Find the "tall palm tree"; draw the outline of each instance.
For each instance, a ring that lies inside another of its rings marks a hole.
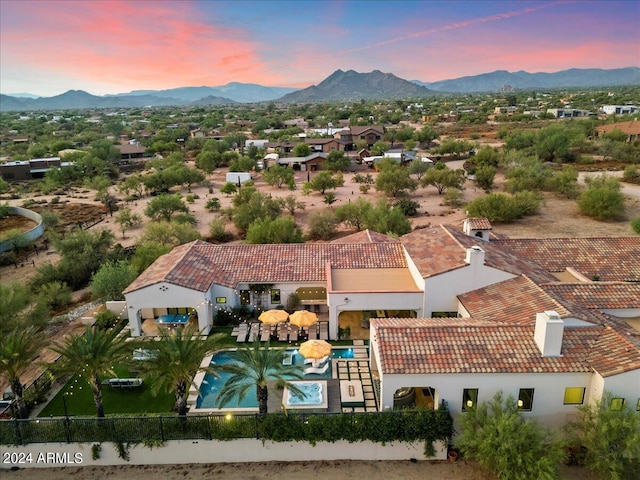
[[[256,395],[259,407],[259,414],[263,415],[267,414],[268,388],[268,382],[275,382],[276,387],[283,387],[290,380],[303,378],[303,371],[301,367],[293,364],[289,365],[283,365],[284,349],[270,349],[268,342],[263,349],[257,340],[251,345],[246,345],[235,353],[235,362],[219,366],[219,370],[231,373],[218,395],[219,404],[227,403],[234,398],[238,398],[238,403],[243,400],[251,389],[255,388]],[[303,395],[302,391],[293,384],[288,384],[289,389],[296,394]]]
[[[153,343],[154,355],[153,360],[143,362],[142,368],[144,375],[153,379],[152,393],[157,393],[161,391],[174,391],[176,400],[174,407],[179,416],[184,416],[187,412],[187,395],[195,374],[199,371],[205,371],[216,375],[211,366],[201,366],[203,358],[208,354],[219,348],[221,335],[214,335],[204,338],[199,336],[196,329],[189,327],[169,334],[161,332],[161,340]]]
[[[50,348],[61,355],[61,361],[56,364],[56,370],[62,373],[78,374],[86,379],[93,393],[97,416],[104,417],[101,377],[106,375],[117,376],[112,365],[126,361],[131,353],[129,345],[125,341],[125,337],[118,337],[118,331],[114,329],[104,330],[88,326],[82,334],[72,334],[66,337],[62,343]]]
[[[14,415],[18,418],[27,418],[28,412],[23,397],[23,386],[20,376],[24,369],[31,364],[35,355],[43,344],[43,337],[38,330],[33,327],[21,328],[23,327],[17,327],[6,335],[0,338],[0,375],[4,376],[9,382],[10,386],[15,398],[15,404]]]

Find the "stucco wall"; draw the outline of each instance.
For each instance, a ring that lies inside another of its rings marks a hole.
[[[91,444],[32,444],[24,446],[2,446],[2,452],[11,458],[13,453],[23,457],[31,453],[31,461],[18,464],[0,462],[0,468],[6,469],[16,466],[21,468],[106,465],[182,464],[283,461],[356,460],[408,460],[414,458],[418,460],[445,460],[448,447],[441,442],[435,442],[436,455],[432,457],[424,457],[424,442],[407,443],[403,442],[391,442],[384,445],[370,442],[349,443],[345,441],[338,441],[334,443],[320,442],[314,447],[305,442],[275,442],[247,439],[224,442],[203,440],[183,441],[168,441],[161,447],[148,448],[142,445],[134,445],[129,448],[130,458],[129,463],[119,457],[113,443],[103,443],[99,459],[92,460]],[[52,458],[47,462],[47,455],[52,453],[63,454],[67,457]]]

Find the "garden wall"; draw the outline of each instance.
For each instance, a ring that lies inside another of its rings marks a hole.
[[[40,237],[44,232],[45,227],[44,226],[41,215],[33,211],[20,207],[8,207],[11,214],[25,217],[37,222],[37,226],[23,233],[22,232],[22,237],[29,242],[33,241]],[[0,253],[11,250],[12,246],[10,241],[5,240],[5,241],[0,242]]]
[[[140,444],[132,445],[128,448],[129,462],[119,456],[116,443],[101,443],[100,457],[94,461],[92,457],[92,444],[87,443],[66,444],[62,443],[31,444],[23,446],[2,446],[0,469],[8,469],[13,467],[28,468],[70,466],[174,464],[284,461],[286,462],[332,460],[445,460],[447,455],[447,445],[440,441],[434,442],[435,456],[429,457],[424,456],[424,442],[390,442],[384,445],[367,441],[350,443],[345,441],[329,442],[319,442],[314,446],[306,442],[276,442],[251,439],[241,439],[232,441],[188,440],[167,441],[162,446],[150,448]]]

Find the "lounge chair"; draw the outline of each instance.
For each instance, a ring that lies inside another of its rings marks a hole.
[[[288,334],[289,336],[287,325],[283,323],[282,323],[278,325],[278,331],[277,329],[278,335],[278,340],[282,342],[286,342],[288,339]]]
[[[293,354],[289,352],[285,352],[283,357],[282,364],[288,366],[293,364]]]
[[[243,343],[247,341],[248,331],[248,324],[246,323],[241,323],[238,328],[237,342],[239,343]]]
[[[330,356],[325,356],[318,359],[310,358],[306,358],[304,362],[305,365],[309,364],[313,367],[321,367],[328,361],[329,357]]]
[[[249,331],[248,341],[250,342],[254,342],[259,336],[260,324],[258,323],[252,323],[250,328]]]
[[[305,368],[304,373],[305,375],[310,374],[316,374],[320,375],[326,373],[329,367],[329,362],[327,362],[321,367],[309,367]]]
[[[270,340],[270,334],[271,334],[269,325],[264,325],[264,323],[261,327],[260,340],[262,342],[266,342]]]
[[[289,342],[296,342],[298,341],[299,327],[295,325],[290,325],[289,338]]]
[[[311,325],[313,326],[309,327],[308,334],[308,338],[309,340],[318,339],[318,329],[316,325]]]

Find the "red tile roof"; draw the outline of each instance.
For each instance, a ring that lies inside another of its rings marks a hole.
[[[491,230],[492,228],[490,221],[486,218],[468,218],[467,221],[470,229],[477,230]]]
[[[609,326],[577,327],[564,329],[562,355],[558,357],[543,357],[534,340],[534,326],[508,325],[465,319],[395,319],[371,319],[371,328],[375,330],[379,354],[379,368],[383,374],[437,374],[460,373],[549,373],[590,372],[594,369],[605,377],[640,368],[640,351],[629,341]]]
[[[518,256],[528,259],[536,263],[549,272],[562,272],[568,267],[573,268],[588,278],[599,277],[600,281],[617,282],[640,282],[640,237],[623,237],[619,238],[563,238],[541,239],[498,239],[491,242]]]
[[[485,319],[503,323],[526,325],[535,325],[536,313],[552,310],[556,311],[562,319],[572,315],[567,309],[526,276],[521,276],[458,295],[458,299],[472,317],[480,319]]]
[[[196,241],[176,248],[171,252],[161,257],[136,279],[124,292],[128,293],[161,282],[166,282],[203,292],[207,290],[212,283],[234,288],[240,283],[322,282],[326,282],[326,264],[330,263],[333,269],[407,268],[406,258],[400,243],[338,244],[318,243],[314,244],[246,245],[214,245],[201,241]]]
[[[398,239],[367,229],[334,240],[329,243],[333,244],[356,243],[399,243]]]
[[[591,283],[580,283],[574,284],[560,283],[543,285],[542,288],[553,296],[562,298],[589,309],[623,309],[640,308],[640,284],[636,283],[606,282],[595,282]]]

